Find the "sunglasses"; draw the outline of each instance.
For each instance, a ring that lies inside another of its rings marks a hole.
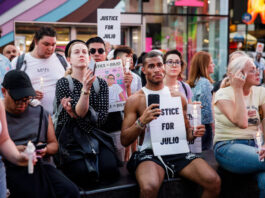
[[[95,48],[91,48],[89,52],[91,53],[89,54],[95,54],[96,52],[97,50],[99,54],[102,54],[106,51],[102,48],[96,49]]]

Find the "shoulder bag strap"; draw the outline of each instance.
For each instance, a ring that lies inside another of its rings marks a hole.
[[[184,83],[185,82],[179,81],[181,83],[186,95],[186,98],[188,96],[187,91],[187,89]]]
[[[64,57],[58,53],[55,53],[57,57],[61,63],[64,68],[64,70],[66,70],[68,65],[67,64],[67,63]]]
[[[94,82],[93,81],[93,86],[96,94],[98,94],[100,90],[100,87],[98,78],[97,76]]]
[[[20,55],[17,60],[16,66],[16,70],[21,70],[23,64],[25,63],[25,67],[24,71],[25,71],[27,66],[26,65],[26,60],[24,60],[25,56],[25,52],[24,54]]]
[[[37,138],[36,143],[36,145],[39,141],[41,131],[43,116],[43,108],[44,107],[40,106],[41,110],[40,112],[39,125]]]

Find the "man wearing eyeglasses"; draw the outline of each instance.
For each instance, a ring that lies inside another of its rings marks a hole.
[[[12,70],[5,75],[2,85],[3,86],[2,90],[4,97],[4,101],[6,113],[6,118],[10,137],[16,145],[17,149],[21,152],[25,151],[28,141],[32,141],[35,145],[39,145],[43,146],[35,151],[39,159],[36,165],[35,164],[33,174],[28,174],[28,168],[5,162],[6,166],[6,170],[7,185],[13,197],[51,197],[52,193],[56,197],[79,197],[78,187],[58,171],[50,161],[50,156],[56,153],[58,149],[58,143],[56,139],[51,117],[47,111],[42,109],[40,105],[34,107],[29,104],[30,100],[37,95],[36,94],[28,75],[24,71]]]

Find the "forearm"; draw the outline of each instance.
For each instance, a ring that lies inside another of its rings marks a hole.
[[[19,156],[20,154],[15,145],[11,139],[8,139],[1,144],[0,145],[0,149],[1,153],[5,158],[6,159],[11,162],[15,164],[19,164],[18,163]]]
[[[126,92],[128,97],[131,96],[131,87],[130,86],[126,88]]]
[[[85,117],[86,113],[87,114],[89,107],[89,95],[87,95],[81,94],[79,100],[77,104],[76,103],[75,111],[78,116],[82,118]]]
[[[123,130],[122,129],[121,138],[121,144],[125,147],[126,147],[133,143],[144,131],[144,129],[142,129],[138,126],[137,125],[135,122],[134,124],[130,126],[130,127]]]
[[[248,118],[246,106],[243,95],[243,90],[241,89],[239,89],[234,91],[235,97],[235,107],[233,113],[233,120],[236,125],[241,128],[247,128],[248,126]]]
[[[58,143],[56,142],[52,142],[48,144],[47,145],[47,150],[46,154],[51,155],[55,155],[53,154],[57,153],[58,149]]]

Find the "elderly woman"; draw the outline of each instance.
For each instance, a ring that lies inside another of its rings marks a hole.
[[[252,59],[247,56],[240,56],[229,62],[227,75],[228,73],[230,84],[230,86],[219,89],[214,100],[215,116],[215,120],[216,126],[215,131],[214,144],[215,157],[220,166],[229,171],[240,174],[252,173],[257,176],[258,185],[260,189],[260,197],[265,197],[265,164],[260,160],[265,158],[265,153],[263,149],[258,155],[254,139],[258,131],[259,123],[262,123],[264,129],[264,120],[260,121],[260,116],[258,110],[260,106],[265,113],[265,89],[262,87],[258,87],[255,85],[259,85],[259,73],[254,64]]]

